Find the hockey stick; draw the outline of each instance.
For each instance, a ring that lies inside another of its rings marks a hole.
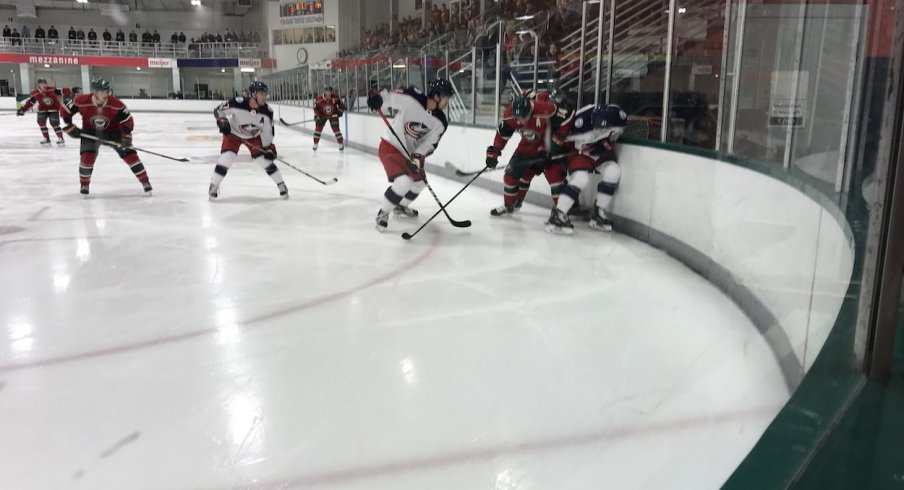
[[[128,147],[123,146],[117,142],[96,137],[89,134],[81,133],[78,138],[85,138],[96,141],[109,146],[120,149],[127,150],[131,149],[132,150],[139,151],[160,157],[180,162],[189,162],[189,158],[177,158],[141,148],[132,146]]]
[[[442,211],[453,226],[461,228],[468,227],[472,224],[470,220],[457,221],[452,218],[445,209],[432,187],[427,180],[426,175],[423,169],[421,169],[421,175],[425,185],[432,195]],[[411,157],[401,139],[392,127],[389,121],[380,108],[377,112],[396,139],[405,153],[405,155],[410,161]]]
[[[445,211],[445,208],[455,199],[483,173],[489,168],[486,167],[480,171],[469,181],[445,204],[435,213],[412,234],[406,232],[401,235],[403,239],[410,240],[438,215],[441,211]]]
[[[536,158],[523,161],[513,167],[520,169],[548,160],[549,161],[553,161],[562,159],[568,156],[568,154],[560,154],[550,158]],[[447,170],[454,171],[456,176],[461,177],[469,177],[484,171],[484,169],[476,171],[467,172],[460,169],[453,163],[450,161],[446,161],[444,165]],[[502,166],[490,170],[492,171],[499,170],[503,170],[508,167]]]
[[[298,168],[279,157],[276,157],[275,160],[291,168],[315,181],[323,185],[331,185],[337,183],[338,179],[334,177],[332,180],[325,181],[318,178],[305,171]],[[264,150],[254,145],[247,145],[252,148],[261,152],[264,152]]]
[[[313,120],[315,119],[301,121],[299,122],[293,123],[289,123],[287,122],[282,118],[280,116],[279,121],[286,126],[295,126],[315,121]]]

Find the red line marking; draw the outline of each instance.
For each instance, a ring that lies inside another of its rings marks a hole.
[[[180,342],[208,335],[216,334],[219,330],[211,327],[160,338],[151,339],[94,350],[53,357],[45,359],[5,365],[0,365],[0,374],[61,364],[76,361],[122,354]],[[269,326],[266,321],[322,305],[354,294],[363,290],[391,280],[399,276],[418,265],[432,255],[436,248],[438,241],[438,235],[434,235],[432,241],[427,249],[413,259],[390,271],[361,284],[298,304],[239,322],[245,332]]]

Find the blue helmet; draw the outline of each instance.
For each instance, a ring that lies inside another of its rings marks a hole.
[[[622,128],[626,127],[628,122],[627,115],[618,105],[612,104],[606,106],[597,106],[593,109],[592,120],[594,128]]]
[[[251,95],[257,92],[261,92],[268,93],[269,90],[266,84],[260,81],[253,81],[250,85],[248,90]]]
[[[430,82],[427,92],[428,97],[432,97],[437,94],[441,96],[450,97],[454,96],[454,90],[452,84],[446,79],[440,78]]]

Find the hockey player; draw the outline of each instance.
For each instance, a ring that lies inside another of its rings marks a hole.
[[[115,150],[141,183],[145,192],[149,195],[152,189],[146,170],[136,151],[131,148],[134,120],[125,105],[118,99],[112,96],[110,84],[105,79],[99,78],[91,82],[91,93],[78,95],[68,102],[60,111],[66,125],[62,130],[74,138],[81,138],[83,134],[93,136],[112,143]],[[90,182],[101,141],[82,137],[80,147],[80,161],[79,170],[81,194],[88,195]],[[72,124],[74,114],[81,114],[81,129]]]
[[[558,110],[555,105],[545,97],[530,98],[522,96],[515,98],[505,111],[496,133],[493,144],[487,148],[486,159],[486,166],[494,170],[498,164],[498,159],[511,136],[517,131],[521,134],[521,140],[507,166],[503,177],[504,187],[504,205],[490,211],[491,216],[508,216],[515,212],[519,197],[523,199],[533,177],[539,173],[543,173],[550,184],[554,205],[565,179],[565,175],[561,165],[549,163],[548,158],[554,134],[556,139],[564,140],[567,129],[556,117]]]
[[[575,145],[577,152],[568,159],[568,179],[556,206],[553,210],[545,228],[547,232],[552,233],[569,235],[573,233],[573,226],[568,219],[568,213],[573,205],[578,201],[580,193],[588,184],[590,172],[595,170],[601,174],[602,178],[598,185],[594,209],[589,224],[591,228],[603,231],[612,231],[612,223],[607,214],[610,210],[612,200],[617,190],[620,178],[620,168],[616,160],[615,143],[623,133],[627,125],[627,114],[616,104],[606,106],[588,106],[583,108],[576,114],[574,123],[567,140]]]
[[[66,98],[70,98],[78,93],[77,89],[63,88],[56,88],[49,85],[46,79],[38,79],[37,87],[23,105],[17,112],[17,116],[23,116],[33,106],[37,106],[37,122],[44,138],[40,145],[50,145],[51,143],[47,126],[48,119],[57,136],[57,145],[64,145],[65,142],[60,124],[60,111],[63,107]]]
[[[376,229],[381,232],[387,229],[390,211],[398,217],[416,217],[418,212],[408,207],[426,186],[424,182],[424,161],[436,148],[448,125],[444,110],[453,94],[452,84],[447,79],[438,79],[430,82],[426,95],[415,87],[391,92],[385,90],[379,94],[372,92],[367,101],[368,107],[374,111],[392,108],[398,111],[391,123],[394,130],[404,142],[404,148],[387,128],[380,143],[378,153],[390,183],[384,194],[383,204],[376,217]]]
[[[343,136],[340,130],[339,119],[347,108],[341,100],[338,93],[334,92],[331,86],[326,86],[322,94],[316,99],[314,107],[315,119],[315,126],[313,150],[317,151],[322,131],[328,120],[338,142],[340,151],[344,151],[344,141]]]
[[[209,188],[209,197],[212,201],[218,198],[220,185],[236,158],[238,150],[243,146],[247,147],[254,161],[261,166],[277,185],[280,195],[284,199],[288,199],[288,189],[274,161],[278,155],[273,140],[275,132],[272,111],[267,104],[268,88],[263,82],[255,81],[250,84],[248,91],[250,98],[239,96],[220,104],[214,111],[218,127],[223,136],[221,147],[221,154],[212,176]]]

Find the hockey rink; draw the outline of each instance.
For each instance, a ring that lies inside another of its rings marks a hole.
[[[376,233],[373,220],[387,184],[377,157],[352,150],[341,153],[328,137],[313,154],[310,136],[278,126],[275,141],[281,157],[321,178],[338,177],[339,183],[326,188],[281,165],[292,198],[280,201],[275,184],[243,152],[221,186],[220,201],[209,202],[206,192],[221,141],[211,114],[137,114],[134,145],[192,159],[188,164],[142,155],[155,191],[150,198],[112,149],[100,150],[88,200],[78,194],[78,141],[68,140],[65,148],[41,148],[34,116],[0,118],[0,271],[0,487],[8,489],[229,489],[464,490],[715,489],[731,474],[790,395],[774,357],[761,335],[734,303],[708,282],[662,252],[624,235],[598,233],[577,222],[574,237],[551,236],[542,231],[548,210],[528,204],[513,218],[491,218],[488,211],[501,203],[501,193],[469,188],[449,209],[454,218],[473,220],[471,229],[455,229],[441,216],[408,243],[398,235],[413,231],[438,208],[427,191],[412,205],[422,213],[416,220],[391,219],[387,234]],[[430,183],[444,201],[465,182],[433,178]],[[486,140],[461,151],[484,152]]]

